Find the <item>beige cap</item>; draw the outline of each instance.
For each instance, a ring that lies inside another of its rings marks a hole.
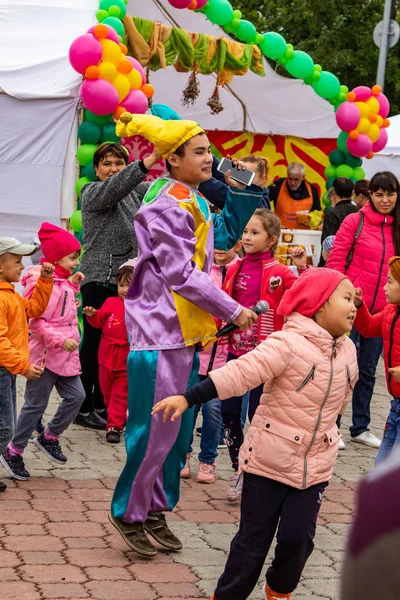
[[[32,245],[23,244],[15,238],[9,237],[0,237],[0,256],[8,253],[25,256],[29,256],[34,254],[38,250],[38,246]]]

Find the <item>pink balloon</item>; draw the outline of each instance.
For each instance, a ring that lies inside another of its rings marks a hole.
[[[98,65],[102,57],[102,48],[98,39],[91,34],[84,34],[74,40],[70,47],[69,54],[69,60],[73,68],[80,74],[84,74],[87,68],[92,65]]]
[[[134,69],[135,68],[141,74],[142,78],[142,84],[143,86],[146,82],[146,75],[144,69],[138,60],[130,56],[126,56],[126,59],[130,61]]]
[[[376,96],[380,106],[378,113],[382,118],[386,118],[389,113],[390,109],[390,104],[388,98],[382,93],[381,93]]]
[[[346,132],[356,129],[359,123],[360,119],[360,111],[358,107],[353,103],[349,102],[344,102],[340,106],[336,112],[336,121],[339,128]]]
[[[356,95],[356,101],[360,101],[362,102],[368,100],[372,95],[372,91],[369,87],[365,86],[358,86],[352,90]]]
[[[372,143],[369,137],[365,134],[360,134],[357,140],[354,140],[349,137],[346,142],[347,149],[353,156],[360,157],[364,157],[368,155],[372,150]]]
[[[84,107],[95,114],[102,116],[114,113],[119,103],[118,93],[114,87],[109,81],[101,79],[93,80],[85,79],[81,88],[81,97]]]
[[[134,114],[143,114],[147,111],[148,107],[148,100],[144,93],[140,90],[132,89],[124,100],[121,104],[125,109],[127,111]]]
[[[209,0],[197,0],[197,9],[195,10],[198,10],[202,8],[207,4]]]
[[[385,128],[381,128],[380,131],[380,135],[378,139],[372,146],[373,153],[374,152],[379,152],[384,149],[386,145],[388,140],[388,136],[387,131]]]
[[[110,25],[103,23],[104,24],[101,24],[106,26],[108,30],[108,34],[105,39],[109,39],[113,41],[119,45],[120,41],[117,33]],[[87,33],[91,33],[93,34],[95,28],[98,24],[93,26],[89,29]]]
[[[191,4],[192,0],[169,0],[169,3],[175,8],[180,9],[184,9],[188,7]]]

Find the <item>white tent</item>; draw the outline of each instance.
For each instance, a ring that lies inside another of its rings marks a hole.
[[[76,167],[75,163],[78,91],[81,78],[68,64],[68,50],[72,41],[94,24],[99,0],[69,0],[67,4],[56,0],[0,0],[0,88],[4,91],[0,96],[1,129],[0,142],[0,235],[13,235],[26,242],[31,240],[43,220],[48,219],[58,223],[73,212]],[[180,104],[182,91],[189,75],[178,73],[172,68],[151,74],[151,81],[156,89],[155,102],[167,103],[186,117],[197,119],[205,129],[242,130],[245,112],[248,131],[271,133],[311,138],[336,137],[337,130],[331,106],[316,96],[312,89],[300,82],[279,77],[266,63],[266,77],[262,78],[250,72],[242,77],[235,77],[229,88],[221,90],[221,100],[226,109],[217,116],[212,116],[206,103],[215,85],[215,78],[201,76],[201,94],[193,108],[184,110]],[[165,0],[128,0],[128,14],[172,24],[191,31],[197,31],[219,37],[223,31],[207,21],[201,13],[175,9]]]

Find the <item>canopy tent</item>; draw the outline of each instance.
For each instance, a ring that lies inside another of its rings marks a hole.
[[[48,0],[44,3],[37,0],[0,0],[0,88],[5,92],[0,95],[0,107],[2,118],[2,134],[0,141],[0,235],[13,235],[30,242],[44,217],[59,222],[74,211],[75,164],[77,111],[80,76],[69,66],[68,53],[71,42],[95,23],[99,0],[71,0],[64,6],[57,0]],[[216,84],[215,76],[200,76],[201,94],[192,108],[181,107],[181,95],[188,78],[188,73],[178,73],[172,68],[151,73],[150,78],[156,90],[154,101],[168,104],[187,118],[197,119],[206,130],[242,131],[244,127],[255,133],[271,133],[309,138],[335,138],[338,132],[331,106],[301,82],[281,77],[265,62],[266,77],[261,77],[249,71],[245,76],[235,77],[232,83],[219,93],[225,110],[217,116],[211,114],[207,102]],[[217,37],[225,36],[221,29],[208,22],[202,13],[173,9],[167,0],[129,0],[127,13],[147,19],[165,22],[192,31],[197,31]]]

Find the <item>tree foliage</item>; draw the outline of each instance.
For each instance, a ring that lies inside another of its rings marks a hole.
[[[302,50],[310,54],[316,63],[321,64],[324,70],[330,71],[337,75],[341,83],[347,86],[351,89],[359,85],[375,85],[379,51],[372,39],[374,27],[383,17],[384,0],[230,0],[235,9],[241,9],[244,18],[253,22],[259,32],[275,31],[280,33],[298,50]],[[400,42],[389,51],[386,71],[385,92],[391,102],[391,114],[398,114],[400,110]],[[277,66],[279,73],[285,76],[291,77],[284,68]]]

